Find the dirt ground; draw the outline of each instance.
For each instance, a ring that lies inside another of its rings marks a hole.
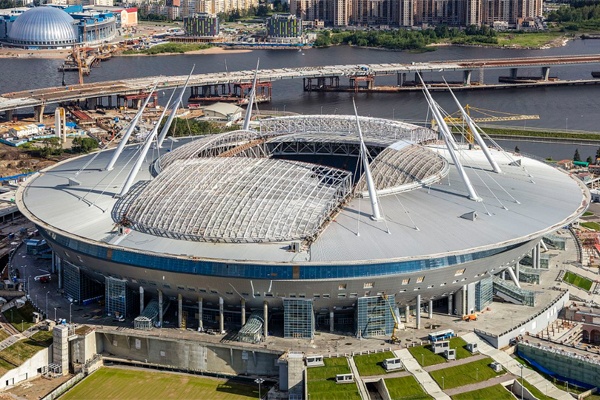
[[[5,400],[40,399],[44,397],[49,393],[72,377],[72,375],[68,375],[63,377],[52,379],[48,379],[40,377],[35,379],[22,382],[10,389],[8,389],[0,393],[0,400]]]
[[[55,161],[34,158],[24,151],[20,149],[6,145],[0,143],[0,176],[11,176],[26,172],[28,170],[39,170],[54,164]]]

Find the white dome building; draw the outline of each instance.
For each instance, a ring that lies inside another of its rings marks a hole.
[[[24,47],[56,48],[72,46],[77,40],[76,29],[77,29],[75,20],[67,13],[60,9],[52,7],[35,7],[23,13],[11,24],[6,41],[13,46]]]

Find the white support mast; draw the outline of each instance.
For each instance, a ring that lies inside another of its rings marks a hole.
[[[492,156],[487,145],[482,138],[474,122],[459,102],[450,87],[446,81],[446,84],[452,96],[460,110],[464,120],[466,121],[476,141],[479,145],[491,166],[494,172],[498,173],[502,172],[499,166]]]
[[[359,119],[359,118],[354,100],[353,98],[353,103],[355,114],[359,139],[360,139],[361,157],[363,161],[363,166],[365,170],[365,175],[368,191],[373,213],[371,217],[374,221],[379,221],[383,219],[380,212],[376,190],[372,177],[369,164],[366,145],[365,146]]]
[[[152,143],[156,136],[158,131],[159,123],[163,118],[166,112],[176,90],[175,88],[172,92],[170,97],[158,121],[154,127],[150,134],[147,135],[144,145],[133,168],[131,169],[126,181],[119,195],[121,197],[127,194],[133,183],[137,174],[140,169],[143,162],[149,150]]]
[[[122,152],[130,136],[142,115],[144,110],[153,94],[159,82],[156,82],[145,101],[142,107],[138,111],[132,120],[124,136],[122,137],[118,147],[113,156],[105,168],[108,172],[112,170],[118,158]]]
[[[452,135],[440,112],[439,108],[431,96],[426,86],[421,79],[426,97],[435,119],[439,126],[447,148],[454,164],[461,178],[467,189],[470,199],[478,202],[483,200],[477,194],[471,183],[471,182],[453,147],[449,138]]]
[[[255,97],[256,88],[257,80],[257,75],[259,67],[259,60],[257,60],[257,64],[253,79],[252,88],[250,93],[250,97],[246,112],[242,129],[247,131],[249,128]]]
[[[188,76],[184,85],[181,90],[179,95],[177,99],[173,105],[173,112],[169,116],[168,120],[164,125],[158,137],[157,144],[157,149],[161,150],[160,149],[165,138],[170,128],[177,111],[177,110],[182,102],[183,96],[188,85],[190,79],[192,75],[195,68],[195,64],[194,64],[191,71]],[[158,124],[161,122],[159,120]]]

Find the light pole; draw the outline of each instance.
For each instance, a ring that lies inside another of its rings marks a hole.
[[[445,387],[445,379],[443,375],[442,377],[442,388],[444,391]]]
[[[478,368],[476,368],[476,381],[478,381]]]
[[[568,129],[568,117],[566,117],[565,122],[565,131],[569,130]]]
[[[424,355],[422,352],[421,356],[422,360],[421,366],[424,366]]]
[[[286,106],[284,103],[283,108],[283,114],[285,115],[286,110]]]
[[[519,364],[519,366],[521,370],[521,400],[523,400],[524,391],[523,388],[523,370],[524,366],[523,364]]]
[[[74,303],[70,303],[69,306],[69,324],[71,324],[72,318],[72,314],[71,309],[72,311],[72,304]]]
[[[320,113],[322,116],[323,112],[323,106],[321,106],[320,109]]]
[[[393,108],[393,110],[392,119],[395,120],[395,108]]]
[[[55,317],[54,320],[55,322],[57,319],[57,309],[58,308],[54,307],[54,313],[55,311],[54,316]]]
[[[261,385],[264,381],[264,379],[262,378],[256,378],[254,382],[258,384],[259,388],[259,399],[261,399],[262,398],[261,393]]]
[[[46,313],[45,315],[47,319],[48,317],[48,297],[49,291],[47,291],[46,296]]]
[[[30,280],[31,276],[28,276],[27,279],[27,288],[26,293],[28,294],[30,293],[30,289],[28,288],[30,288],[29,283],[30,285]]]

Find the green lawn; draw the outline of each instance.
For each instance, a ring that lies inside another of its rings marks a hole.
[[[0,359],[1,359],[15,366],[18,366],[41,350],[48,347],[50,343],[44,339],[40,340],[41,336],[35,338],[34,337],[17,342],[11,346],[1,351],[0,352]]]
[[[307,369],[307,376],[308,380],[307,385],[311,400],[342,400],[361,399],[355,383],[339,384],[335,382],[336,375],[349,373],[351,372],[346,358],[341,357],[339,358],[324,358],[325,367],[313,367]]]
[[[591,221],[588,221],[584,222],[580,222],[580,225],[589,229],[591,229],[595,231],[600,231],[600,224],[596,222]]]
[[[13,307],[9,309],[3,313],[8,322],[12,324],[18,331],[23,331],[34,325],[31,321],[33,321],[33,314],[34,309],[31,303],[27,302],[23,307],[19,308]]]
[[[66,400],[75,399],[98,400],[111,399],[188,399],[197,398],[217,400],[231,400],[254,399],[258,398],[258,386],[254,384],[247,384],[221,379],[150,371],[146,370],[112,368],[102,368],[89,376],[60,398]],[[266,389],[263,384],[262,390],[264,395]]]
[[[515,397],[506,389],[502,385],[498,384],[490,387],[469,392],[462,393],[452,396],[452,400],[479,400],[483,399],[506,400],[514,400]]]
[[[589,291],[591,288],[593,282],[591,280],[584,277],[576,274],[569,271],[566,271],[562,281],[564,281],[580,288],[584,290]]]
[[[353,358],[360,375],[365,376],[379,375],[386,374],[387,372],[382,364],[385,359],[395,358],[395,355],[390,351],[386,352],[364,355],[354,356]]]
[[[431,377],[444,389],[449,389],[475,383],[485,381],[496,376],[503,374],[505,372],[498,373],[494,372],[489,365],[493,360],[487,357],[486,358],[460,365],[430,372]]]
[[[391,399],[407,399],[412,400],[429,399],[433,398],[427,394],[413,376],[405,376],[407,377],[393,378],[389,378],[385,379],[385,383],[389,392]]]
[[[527,381],[523,379],[523,384],[528,391],[534,396],[538,399],[541,400],[551,400],[554,398],[545,395],[538,389]],[[519,382],[521,382],[520,378],[519,380],[518,378]]]
[[[425,346],[418,346],[409,348],[409,351],[422,367],[434,365],[446,362],[446,359],[440,354],[434,354],[430,345]],[[471,356],[471,353],[464,347],[468,344],[461,338],[455,337],[450,339],[450,348],[456,349],[456,358],[461,359],[466,358]]]
[[[592,216],[594,215],[594,213],[589,211],[585,211],[587,212],[584,212],[583,217]]]
[[[540,47],[550,43],[564,35],[564,34],[556,32],[538,32],[534,33],[523,33],[519,34],[511,33],[498,33],[498,45],[528,47]]]

